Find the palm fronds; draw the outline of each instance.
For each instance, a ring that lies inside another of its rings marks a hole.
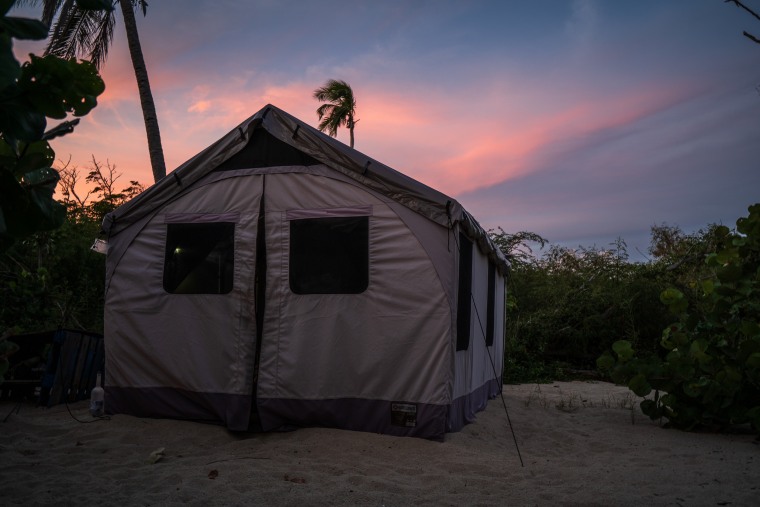
[[[344,126],[349,129],[351,138],[350,145],[353,148],[353,129],[356,122],[355,118],[356,102],[351,88],[346,81],[331,79],[324,86],[316,89],[313,94],[314,98],[321,102],[327,102],[316,109],[317,115],[319,120],[318,129],[333,137],[337,137],[337,131],[339,127]]]
[[[99,68],[105,61],[113,36],[115,17],[113,12],[86,10],[79,8],[74,0],[65,0],[64,4],[60,6],[58,18],[52,29],[50,42],[46,50],[46,54],[52,54],[64,58],[80,57],[90,60]],[[49,2],[53,4],[60,4],[60,2]],[[48,1],[44,7],[48,9]]]

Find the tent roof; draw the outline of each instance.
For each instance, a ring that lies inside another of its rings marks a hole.
[[[216,142],[186,162],[135,198],[105,216],[102,228],[104,233],[110,237],[118,234],[129,226],[168,203],[180,192],[231,158],[245,147],[256,129],[264,128],[269,134],[331,168],[361,183],[371,189],[444,226],[450,226],[457,222],[505,274],[508,262],[474,218],[454,199],[375,160],[321,132],[273,105],[267,105]]]

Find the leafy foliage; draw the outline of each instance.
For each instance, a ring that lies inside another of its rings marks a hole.
[[[749,206],[749,215],[739,219],[733,232],[724,226],[712,227],[710,237],[716,247],[703,257],[703,268],[698,279],[691,280],[694,297],[677,288],[668,288],[661,293],[661,301],[679,319],[664,329],[659,343],[666,354],[638,356],[633,345],[627,340],[618,341],[596,361],[600,369],[607,371],[615,382],[625,383],[639,396],[648,396],[654,391],[654,398],[642,400],[641,409],[653,419],[665,417],[676,427],[691,429],[698,426],[721,428],[736,424],[749,424],[760,433],[760,203]]]
[[[15,240],[39,231],[55,229],[63,223],[66,209],[52,198],[60,175],[52,168],[55,155],[48,141],[72,131],[78,120],[66,122],[46,132],[47,118],[64,119],[70,114],[82,117],[97,105],[97,96],[104,91],[104,84],[93,65],[85,61],[65,60],[52,56],[38,57],[32,54],[29,61],[19,64],[12,52],[12,39],[44,39],[47,35],[47,26],[40,21],[6,16],[13,2],[5,0],[0,3],[0,86],[0,184],[0,251],[7,249]]]
[[[92,62],[98,70],[105,64],[112,43],[117,14],[115,6],[119,4],[133,67],[135,74],[146,131],[150,158],[155,182],[167,175],[157,115],[149,80],[147,69],[140,42],[134,11],[139,8],[145,16],[149,2],[142,0],[78,0],[74,1],[50,0],[26,0],[35,5],[41,4],[43,12],[43,22],[52,26],[50,37],[45,53],[67,59],[82,57]]]
[[[116,183],[122,175],[116,171],[116,166],[107,161],[105,165],[98,161],[93,157],[84,180],[88,185],[85,195],[80,195],[79,183],[82,177],[77,167],[70,168],[68,163],[60,169],[62,202],[66,207],[69,219],[75,222],[84,222],[91,221],[99,225],[107,214],[142,192],[146,188],[140,182],[132,180],[127,187],[117,190]]]
[[[490,236],[498,248],[509,258],[513,268],[519,266],[527,266],[532,264],[535,260],[533,247],[536,246],[541,250],[547,245],[548,241],[538,234],[528,231],[522,231],[512,234],[508,234],[500,227],[495,231],[490,231]]]
[[[521,232],[511,235],[500,230],[491,232],[491,237],[512,262],[507,294],[506,382],[519,382],[565,378],[580,370],[587,372],[594,369],[594,359],[616,341],[625,337],[648,351],[657,347],[654,339],[667,322],[667,311],[658,303],[658,296],[665,283],[663,279],[671,276],[664,266],[656,263],[638,264],[629,262],[626,243],[620,239],[608,249],[585,248],[571,249],[551,244],[540,257],[534,255],[533,246],[541,248],[548,244],[547,240],[533,233]]]
[[[8,357],[14,353],[19,349],[18,345],[13,342],[8,340],[8,333],[0,337],[0,384],[2,384],[5,375],[8,370],[10,365]]]
[[[62,120],[69,115],[84,116],[97,105],[97,98],[106,88],[94,66],[88,62],[49,56],[39,57],[31,54],[29,61],[20,64],[13,53],[13,39],[40,40],[47,36],[48,26],[40,21],[6,15],[14,4],[14,0],[0,0],[0,254],[4,253],[20,239],[27,238],[39,231],[51,231],[61,226],[65,218],[65,207],[52,198],[60,176],[52,166],[56,155],[48,142],[56,137],[70,133],[79,120],[66,121],[47,131],[47,118]],[[0,313],[4,316],[17,309],[12,299],[27,305],[23,313],[13,315],[14,319],[33,319],[39,321],[50,309],[47,302],[50,271],[38,265],[35,271],[20,269],[18,277],[8,280],[3,269],[3,302]],[[0,384],[8,366],[8,356],[16,350],[16,345],[7,340],[5,331],[0,341]],[[18,264],[18,260],[8,256],[10,260]]]
[[[130,182],[126,188],[117,189],[117,181],[121,176],[110,163],[102,164],[93,159],[84,180],[91,185],[85,194],[80,188],[81,174],[78,168],[67,165],[60,169],[61,179],[61,204],[68,211],[63,226],[54,231],[37,233],[20,240],[0,256],[0,329],[11,329],[15,332],[30,332],[59,327],[64,327],[103,331],[103,275],[105,268],[105,257],[90,251],[90,246],[99,233],[103,216],[140,192],[143,187],[137,182]]]

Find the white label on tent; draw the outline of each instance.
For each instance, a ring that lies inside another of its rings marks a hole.
[[[417,408],[416,404],[392,402],[391,405],[391,424],[396,426],[415,427],[417,418]]]

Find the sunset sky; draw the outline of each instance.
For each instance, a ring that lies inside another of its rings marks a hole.
[[[606,247],[618,237],[624,238],[635,261],[646,255],[650,226],[665,222],[690,232],[715,221],[732,226],[751,203],[760,201],[760,46],[742,35],[743,29],[760,37],[760,21],[723,0],[580,0],[426,1],[189,0],[150,2],[147,17],[137,17],[161,129],[167,167],[174,169],[270,102],[316,127],[316,102],[311,92],[331,77],[349,81],[357,98],[356,149],[458,199],[487,228],[533,231],[561,245]],[[118,28],[103,75],[107,88],[95,110],[84,118],[74,134],[52,142],[58,157],[86,170],[92,157],[115,164],[125,180],[152,181],[139,99],[119,14]],[[17,53],[41,52],[40,45],[17,45]],[[16,13],[38,17],[38,9],[26,8]],[[760,12],[760,0],[745,0],[749,6]],[[337,139],[348,143],[347,133],[341,130]]]

